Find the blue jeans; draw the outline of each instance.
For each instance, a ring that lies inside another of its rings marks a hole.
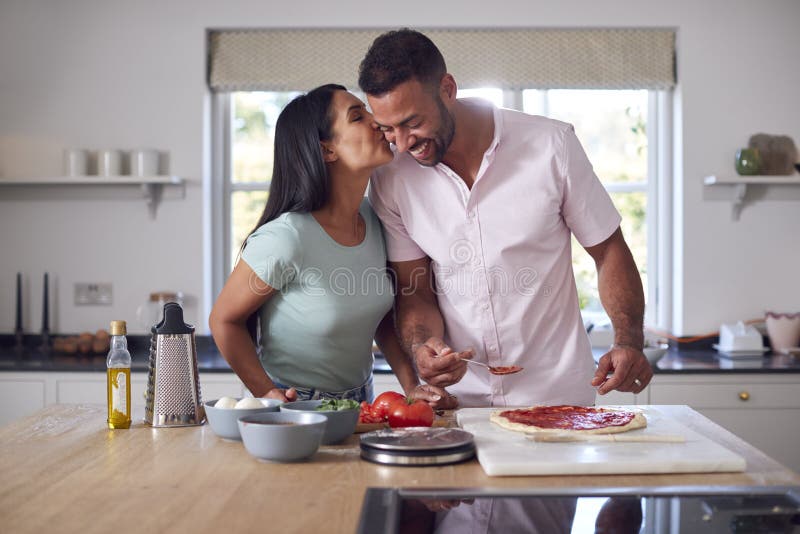
[[[298,396],[297,400],[338,399],[351,399],[359,402],[366,401],[372,403],[374,395],[373,378],[371,374],[365,383],[360,386],[351,389],[340,391],[324,391],[313,388],[308,388],[297,386],[292,386],[286,385],[273,380],[276,387],[283,389],[288,389],[292,387],[296,389]]]

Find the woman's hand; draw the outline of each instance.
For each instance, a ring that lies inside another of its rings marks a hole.
[[[445,389],[427,384],[423,384],[415,387],[406,397],[413,399],[420,399],[427,402],[435,410],[450,410],[458,407],[457,397],[448,393]]]
[[[297,400],[297,392],[295,388],[291,387],[287,390],[285,390],[280,388],[274,387],[267,392],[263,397],[281,400],[283,402],[291,402]]]

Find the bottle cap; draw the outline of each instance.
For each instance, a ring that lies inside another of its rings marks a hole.
[[[111,321],[110,326],[110,335],[115,336],[126,335],[126,321],[116,320],[115,321]]]

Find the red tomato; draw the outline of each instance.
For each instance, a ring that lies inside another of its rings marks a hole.
[[[399,393],[392,391],[386,391],[388,392],[381,393],[375,400],[372,405],[372,413],[384,420],[388,418],[392,405],[399,401],[405,401],[405,396]]]
[[[367,424],[378,423],[382,422],[382,419],[378,417],[373,413],[371,405],[365,401],[362,401],[359,416],[359,422]]]
[[[428,403],[420,399],[414,400],[408,399],[408,400],[394,404],[388,416],[389,425],[393,428],[418,426],[427,427],[432,426],[434,418],[434,411]]]

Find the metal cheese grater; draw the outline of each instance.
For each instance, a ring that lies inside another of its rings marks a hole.
[[[162,320],[151,328],[151,338],[148,380],[144,423],[156,427],[164,427],[202,425],[205,420],[205,413],[202,405],[198,374],[194,327],[183,322],[183,311],[180,305],[174,302],[170,302],[164,305],[164,315]]]

